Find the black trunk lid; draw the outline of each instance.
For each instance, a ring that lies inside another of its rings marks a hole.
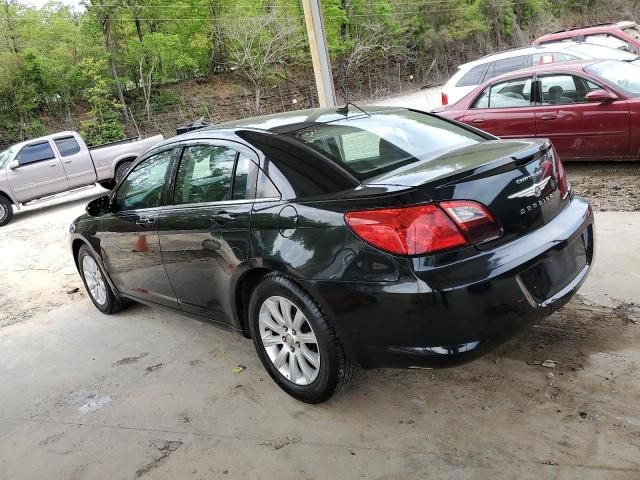
[[[367,184],[401,185],[421,188],[433,201],[456,200],[472,200],[485,205],[503,229],[503,235],[497,240],[484,244],[484,248],[522,236],[546,224],[562,211],[569,200],[562,197],[559,187],[558,170],[553,151],[549,140],[503,140],[489,141],[465,147],[431,159],[396,170],[370,180]]]

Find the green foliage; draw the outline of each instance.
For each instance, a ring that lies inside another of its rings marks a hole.
[[[257,110],[264,88],[302,70],[311,71],[301,0],[85,0],[86,9],[80,12],[54,0],[39,8],[14,0],[0,0],[0,108],[1,144],[9,143],[42,130],[41,117],[64,119],[64,125],[72,124],[79,105],[89,105],[91,118],[82,128],[98,142],[118,137],[124,118],[121,102],[143,97],[147,120],[156,112],[166,111],[176,103],[159,86],[220,72],[231,73],[242,83],[253,86]],[[327,40],[338,87],[346,89],[348,83],[363,81],[370,70],[409,66],[423,77],[445,77],[459,64],[489,51],[523,44],[553,28],[640,15],[640,4],[633,0],[321,0]]]
[[[123,139],[125,134],[122,124],[117,119],[112,117],[101,121],[93,120],[81,121],[80,133],[89,146],[94,146]]]

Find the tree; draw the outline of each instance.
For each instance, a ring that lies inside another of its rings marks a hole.
[[[182,72],[189,69],[195,68],[196,64],[190,56],[185,53],[180,39],[177,35],[160,33],[155,32],[145,35],[142,41],[133,41],[130,47],[138,67],[138,76],[139,85],[142,89],[145,101],[145,109],[148,121],[151,117],[151,97],[153,85],[171,79],[179,78]]]
[[[81,123],[81,133],[88,144],[94,145],[124,138],[124,130],[118,119],[117,111],[122,107],[112,96],[110,86],[103,73],[107,68],[106,62],[88,58],[80,62],[80,68],[89,83],[89,87],[84,92],[86,99],[90,106],[91,119]]]
[[[256,111],[260,110],[261,93],[267,81],[275,76],[277,68],[283,66],[288,60],[295,58],[303,44],[304,38],[299,25],[293,22],[286,22],[278,18],[272,11],[271,13],[247,17],[233,15],[227,15],[220,19],[215,30],[215,40],[223,46],[226,59],[231,68],[239,73],[252,84],[254,90]]]

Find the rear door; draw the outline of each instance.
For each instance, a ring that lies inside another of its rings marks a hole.
[[[590,102],[584,98],[589,92],[603,87],[581,76],[569,74],[554,74],[550,75],[539,75],[537,84],[540,91],[540,105],[535,107],[536,129],[536,136],[551,139],[563,160],[570,159],[601,160],[629,157],[630,133],[630,117],[629,108],[626,101],[622,99],[611,102]]]
[[[532,95],[532,76],[526,76],[513,79],[500,81],[489,86],[482,92],[465,113],[463,122],[502,138],[512,138],[534,136],[536,132],[535,128],[534,105]]]
[[[176,294],[180,309],[224,323],[232,322],[226,313],[232,310],[230,304],[232,297],[230,287],[240,265],[248,260],[250,255],[249,228],[258,168],[255,153],[238,143],[219,140],[186,144],[183,148],[176,175],[172,198],[162,210],[158,227],[161,248],[166,270]]]
[[[100,248],[105,266],[116,286],[122,292],[140,299],[177,308],[177,301],[163,264],[157,232],[157,220],[166,195],[166,186],[169,182],[172,161],[177,149],[171,148],[147,157],[132,169],[114,194],[117,211],[103,216],[100,232],[96,234],[100,241]]]
[[[18,201],[24,202],[68,190],[69,184],[60,158],[56,156],[48,140],[41,140],[23,146],[15,158],[18,164],[17,168],[7,170],[8,181]]]
[[[93,163],[88,150],[85,145],[80,143],[74,135],[64,135],[62,136],[54,136],[52,139],[59,156],[62,160],[64,169],[71,189],[92,184],[96,182],[96,175]]]

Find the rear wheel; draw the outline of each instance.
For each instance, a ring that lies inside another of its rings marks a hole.
[[[5,225],[9,223],[13,216],[13,208],[11,202],[6,198],[0,195],[0,227]]]
[[[115,172],[115,183],[118,183],[123,177],[133,162],[134,161],[125,161],[118,165]]]
[[[253,342],[262,364],[276,383],[286,392],[299,400],[309,403],[319,403],[327,400],[335,393],[346,388],[351,381],[355,368],[345,355],[344,349],[334,330],[318,305],[309,294],[293,281],[279,274],[268,274],[255,289],[250,302],[249,311]]]
[[[78,264],[82,279],[88,294],[94,304],[102,313],[109,314],[117,313],[125,307],[128,303],[126,300],[119,297],[112,290],[95,258],[88,247],[84,245],[78,250]]]

